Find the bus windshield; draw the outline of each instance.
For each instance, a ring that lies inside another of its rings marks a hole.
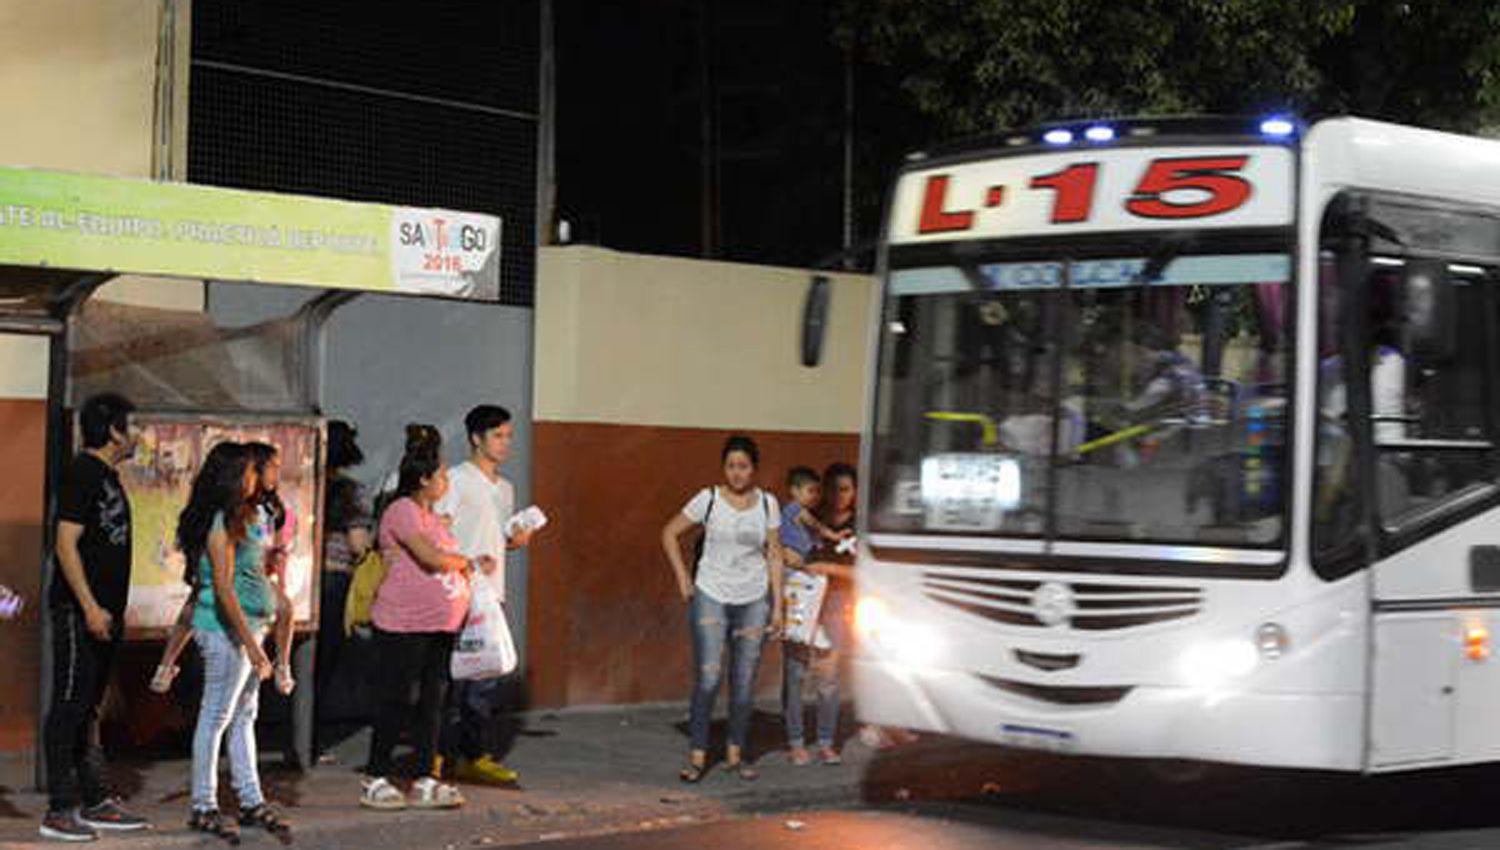
[[[1132,239],[1130,251],[1029,260],[975,257],[973,247],[893,253],[884,307],[875,433],[872,445],[871,530],[878,532],[1263,547],[1279,546],[1283,538],[1292,260],[1289,252],[1240,251],[1161,239],[1152,244]]]

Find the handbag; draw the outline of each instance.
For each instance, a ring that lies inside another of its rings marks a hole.
[[[450,660],[450,673],[453,680],[476,681],[500,678],[514,671],[518,665],[518,657],[503,609],[488,579],[476,572],[470,572],[471,595],[469,609]]]
[[[356,627],[367,625],[372,621],[371,608],[389,569],[376,547],[370,547],[354,567],[346,602],[343,625],[346,636],[354,633]]]

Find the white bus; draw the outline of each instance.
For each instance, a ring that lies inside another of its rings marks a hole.
[[[864,465],[853,684],[861,720],[1005,744],[1083,754],[1378,772],[1500,759],[1500,659],[1491,657],[1491,633],[1500,627],[1500,456],[1500,142],[1343,117],[1306,126],[1287,119],[1124,121],[1059,125],[909,157],[893,191],[879,263],[884,290]]]

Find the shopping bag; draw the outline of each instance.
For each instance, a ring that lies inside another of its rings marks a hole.
[[[388,569],[378,550],[372,547],[362,557],[354,567],[345,607],[344,630],[346,635],[352,635],[356,627],[371,623],[371,608],[381,585],[385,579]]]
[[[785,626],[783,634],[787,641],[811,645],[817,648],[828,648],[828,639],[819,627],[819,620],[828,584],[827,576],[789,568],[786,573],[783,589]]]
[[[488,579],[474,572],[471,576],[471,597],[469,611],[451,657],[450,671],[453,679],[472,681],[498,678],[514,671],[518,664],[517,653],[500,603]]]

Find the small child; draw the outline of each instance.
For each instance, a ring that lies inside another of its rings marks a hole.
[[[805,566],[807,557],[822,540],[835,545],[850,534],[846,532],[834,532],[817,518],[815,511],[822,499],[821,480],[817,472],[806,466],[796,466],[788,472],[788,488],[790,496],[782,512],[781,541],[785,550],[784,563],[788,568],[799,569]]]
[[[285,696],[295,689],[295,681],[291,673],[290,656],[293,640],[294,616],[290,599],[284,589],[286,560],[295,539],[296,518],[277,494],[280,466],[279,450],[265,443],[250,443],[252,458],[259,474],[258,510],[272,543],[266,549],[266,573],[276,594],[276,615],[273,632],[278,654],[274,665],[276,689]],[[197,569],[189,569],[190,592],[176,618],[149,686],[154,693],[167,693],[180,671],[177,662],[193,635],[192,621],[199,590]]]
[[[840,760],[832,738],[838,710],[836,651],[787,640],[783,646],[783,714],[788,736],[789,760],[796,765],[810,765],[812,758],[803,739],[803,717],[802,680],[810,668],[819,694],[819,754],[824,763],[837,764]],[[809,568],[809,559],[820,544],[836,544],[849,535],[851,531],[834,532],[813,513],[822,500],[821,479],[815,471],[805,466],[793,467],[788,474],[789,499],[782,515],[781,540],[784,550],[783,560],[788,571],[799,572]]]

